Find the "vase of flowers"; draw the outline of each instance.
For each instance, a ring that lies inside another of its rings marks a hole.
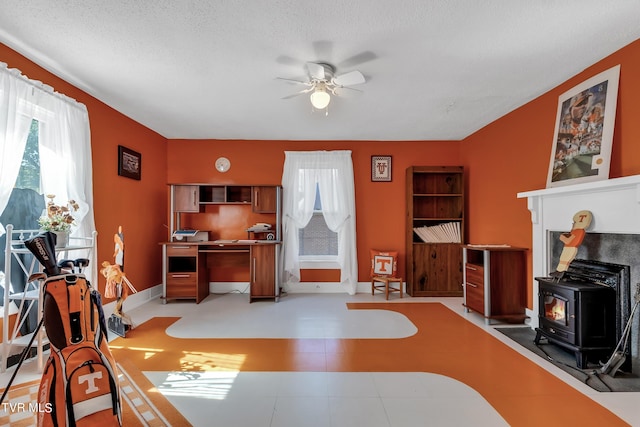
[[[74,219],[72,212],[79,210],[78,204],[73,200],[69,200],[66,205],[57,205],[54,203],[55,195],[45,195],[49,200],[46,207],[46,214],[39,218],[38,222],[41,230],[53,232],[56,236],[56,248],[66,247],[69,242],[69,233],[72,225],[74,225]]]

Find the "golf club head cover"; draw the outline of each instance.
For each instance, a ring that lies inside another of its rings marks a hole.
[[[62,270],[66,269],[68,273],[72,273],[74,269],[74,261],[69,259],[64,259],[57,262],[57,266]]]
[[[87,258],[79,258],[74,260],[74,265],[80,269],[82,269],[88,266],[89,264],[89,259]]]
[[[30,239],[26,240],[24,243],[27,248],[36,258],[41,265],[42,265],[47,276],[55,276],[60,274],[60,270],[56,263],[55,243],[56,239],[55,234],[50,232],[43,232]]]

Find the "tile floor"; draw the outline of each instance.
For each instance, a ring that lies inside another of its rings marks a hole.
[[[196,375],[165,371],[149,371],[144,373],[172,404],[195,426],[255,427],[356,426],[499,426],[508,424],[480,393],[470,386],[450,377],[427,372],[392,372],[266,371],[239,370],[200,372]],[[379,295],[358,294],[354,296],[339,294],[291,294],[282,298],[277,304],[267,300],[249,304],[247,294],[211,295],[199,305],[179,301],[161,304],[157,299],[127,312],[137,325],[155,316],[182,317],[167,329],[167,335],[178,338],[226,338],[351,339],[366,338],[389,339],[410,337],[416,333],[416,326],[402,314],[387,310],[347,310],[346,302],[387,302]],[[640,426],[640,393],[599,393],[547,362],[531,354],[483,322],[476,314],[463,312],[461,298],[406,298],[394,298],[389,302],[440,302],[458,315],[481,328],[592,400],[605,407],[633,426]],[[20,371],[16,382],[28,381],[38,377],[34,362],[28,361]],[[10,372],[0,375],[0,386],[7,383]]]

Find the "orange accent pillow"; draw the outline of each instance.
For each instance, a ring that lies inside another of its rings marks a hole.
[[[383,251],[371,250],[371,276],[395,276],[397,269],[397,251]]]

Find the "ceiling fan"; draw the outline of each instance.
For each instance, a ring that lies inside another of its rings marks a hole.
[[[279,79],[306,86],[306,88],[294,94],[283,97],[282,99],[289,99],[304,94],[310,93],[310,101],[314,108],[318,110],[322,110],[327,108],[331,100],[331,95],[339,96],[342,89],[353,90],[360,91],[351,87],[357,85],[367,82],[364,76],[360,71],[355,70],[339,75],[335,74],[336,70],[334,66],[328,63],[322,62],[307,62],[305,66],[309,80],[300,80],[277,77]]]

